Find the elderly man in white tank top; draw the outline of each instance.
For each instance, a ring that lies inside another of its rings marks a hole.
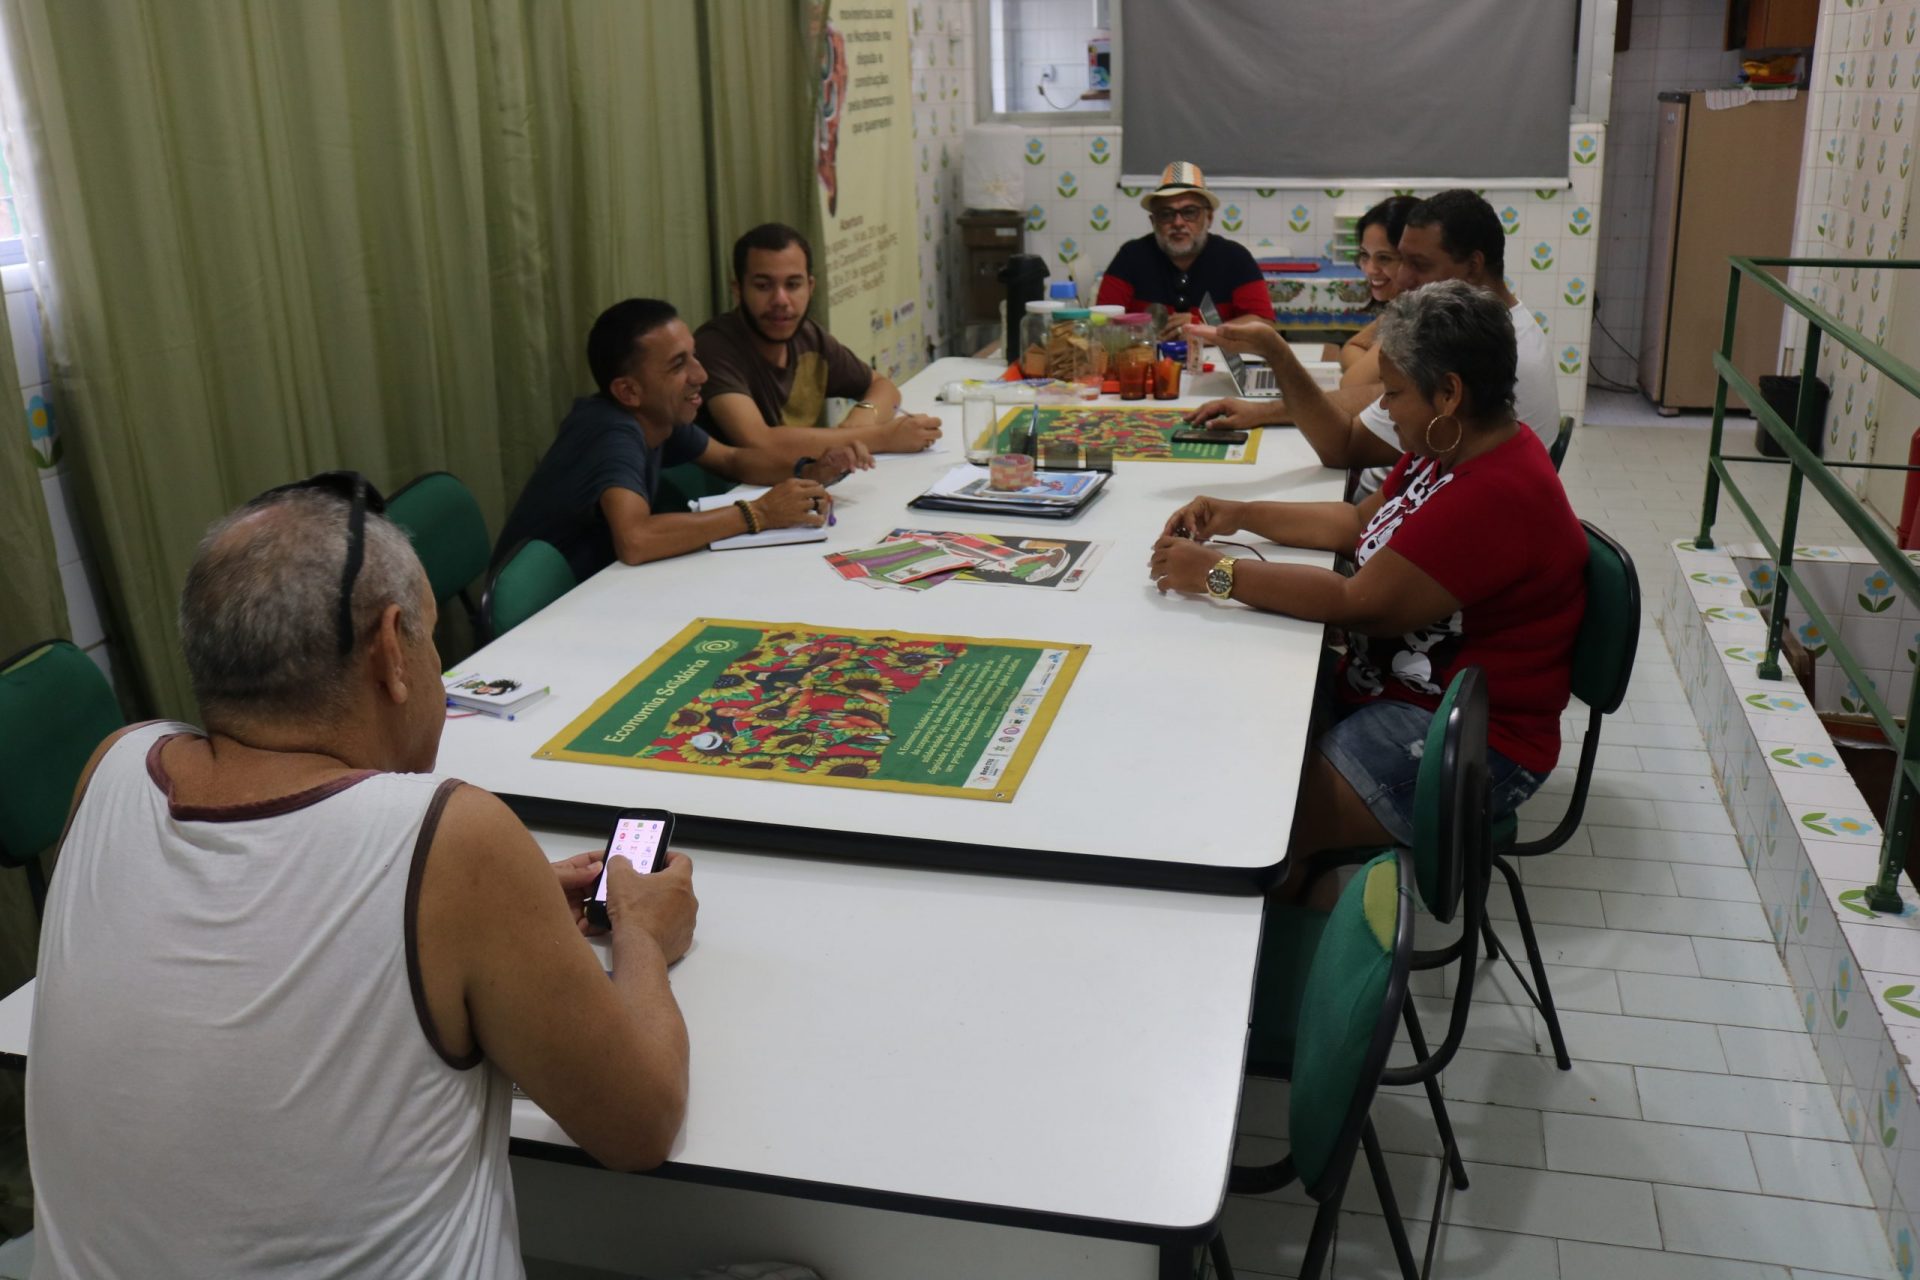
[[[88,765],[46,907],[26,1091],[31,1168],[36,1194],[36,1277],[522,1276],[507,1151],[511,1078],[600,1163],[623,1170],[661,1163],[682,1124],[688,1081],[688,1041],[666,970],[689,947],[697,908],[687,859],[644,879],[621,858],[609,870],[613,981],[582,938],[581,900],[600,870],[594,854],[552,866],[506,806],[485,791],[431,775],[444,718],[432,599],[418,559],[359,476],[336,472],[261,496],[209,532],[190,573],[180,610],[185,651],[206,726],[136,725],[106,742]]]

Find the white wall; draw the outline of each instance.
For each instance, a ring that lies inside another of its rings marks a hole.
[[[1849,0],[1824,0],[1819,23],[1793,247],[1794,257],[1890,260],[1910,256],[1907,225],[1917,138],[1920,133],[1920,0],[1895,0],[1872,8]],[[1910,398],[1844,349],[1826,345],[1818,369],[1831,388],[1825,458],[1905,464],[1908,441],[1917,416]],[[1895,319],[1916,315],[1911,295],[1920,285],[1913,272],[1890,267],[1795,269],[1788,282],[1871,341],[1914,358],[1915,334],[1890,330]],[[1869,472],[1841,470],[1858,493],[1868,496],[1890,524],[1897,519],[1903,477],[1883,478],[1869,490]],[[1797,321],[1787,327],[1799,343]]]
[[[1009,45],[1019,52],[1008,70],[1007,111],[1025,112],[1105,110],[1105,102],[1081,103],[1080,96],[1088,87],[1088,40],[1096,26],[1095,0],[1000,0]],[[1042,76],[1050,67],[1056,78],[1042,87]]]
[[[1580,417],[1584,407],[1603,171],[1612,164],[1608,128],[1595,124],[1574,127],[1569,133],[1571,187],[1560,191],[1490,190],[1487,195],[1508,230],[1506,273],[1511,287],[1536,312],[1556,356],[1562,411]],[[1053,281],[1072,278],[1088,298],[1119,245],[1150,230],[1137,191],[1117,187],[1124,133],[1116,126],[1062,113],[1057,122],[1026,126],[1026,250],[1047,260]],[[1331,252],[1335,216],[1360,213],[1387,193],[1370,189],[1281,188],[1220,190],[1223,204],[1213,231],[1244,243],[1257,254],[1323,256]],[[955,33],[969,31],[972,0],[925,0],[916,6],[915,67],[920,76],[921,45],[930,42],[945,54]],[[956,243],[945,255],[923,248],[923,295],[945,303],[944,332],[958,336],[952,325],[961,262]],[[915,119],[923,174],[936,164],[959,174],[963,130],[973,114],[962,112],[960,129],[929,133],[925,95]],[[932,226],[951,243],[958,238],[952,223],[959,196],[957,178],[943,186],[922,185],[923,233]],[[1176,156],[1134,159],[1127,167],[1155,173]],[[1090,0],[1048,0],[1085,12]],[[926,86],[937,95],[942,72],[933,71]]]
[[[1603,201],[1603,236],[1596,273],[1597,323],[1591,345],[1590,376],[1635,386],[1652,215],[1657,95],[1661,91],[1705,88],[1731,83],[1739,71],[1739,53],[1721,51],[1725,0],[1636,0],[1629,32],[1630,48],[1615,55]]]

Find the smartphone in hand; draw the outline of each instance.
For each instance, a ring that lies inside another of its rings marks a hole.
[[[663,870],[668,863],[667,846],[672,834],[675,819],[673,813],[664,809],[638,808],[618,812],[603,855],[603,868],[591,894],[584,904],[588,921],[599,928],[609,928],[606,896],[608,867],[615,856],[627,857],[636,872],[645,875]]]
[[[1170,440],[1175,443],[1216,443],[1234,445],[1247,443],[1248,433],[1244,430],[1198,426],[1174,432]]]

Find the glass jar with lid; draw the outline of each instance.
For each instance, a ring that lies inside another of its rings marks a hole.
[[[1046,376],[1059,381],[1077,381],[1091,376],[1093,371],[1091,327],[1089,323],[1089,312],[1083,308],[1065,308],[1053,313],[1046,346],[1047,366]]]
[[[1044,378],[1049,376],[1047,351],[1054,315],[1063,308],[1063,303],[1053,300],[1034,300],[1026,303],[1026,312],[1020,327],[1020,351],[1018,355],[1022,376],[1026,378]]]
[[[1114,372],[1123,399],[1140,399],[1150,392],[1152,372],[1156,357],[1153,335],[1154,329],[1152,319],[1145,311],[1124,314],[1108,327],[1119,330],[1113,360]]]

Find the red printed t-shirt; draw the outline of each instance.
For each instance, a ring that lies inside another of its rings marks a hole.
[[[1534,433],[1524,429],[1489,452],[1443,472],[1435,461],[1404,454],[1383,482],[1384,499],[1356,548],[1357,566],[1387,545],[1445,588],[1463,606],[1448,618],[1400,636],[1351,636],[1341,693],[1349,702],[1388,697],[1435,709],[1454,675],[1466,665],[1479,665],[1486,675],[1490,702],[1489,745],[1525,769],[1543,775],[1557,762],[1561,740],[1559,716],[1569,701],[1573,644],[1585,610],[1586,539],[1544,447]]]

